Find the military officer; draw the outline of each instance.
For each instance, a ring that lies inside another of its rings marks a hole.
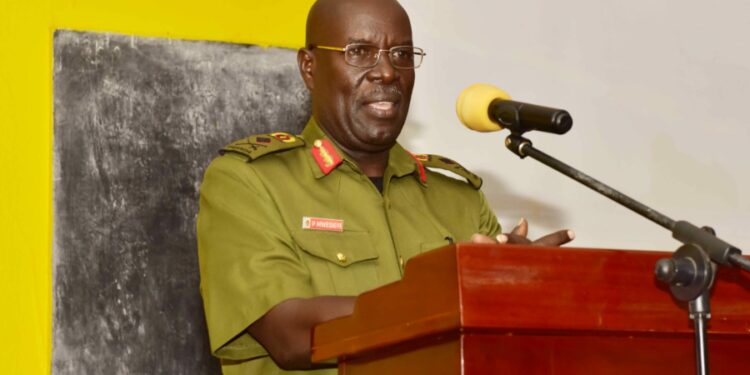
[[[416,73],[425,52],[413,45],[410,21],[404,9],[394,0],[318,0],[310,10],[307,27],[307,46],[298,53],[299,70],[312,98],[313,116],[301,135],[279,133],[251,136],[225,147],[208,168],[202,185],[198,227],[201,286],[212,352],[221,359],[224,374],[277,374],[308,370],[304,373],[335,374],[336,369],[317,369],[310,361],[310,333],[315,324],[352,313],[355,295],[401,278],[405,263],[411,256],[458,241],[531,243],[526,237],[526,221],[505,235],[480,190],[481,179],[452,160],[436,155],[412,155],[396,142],[406,118]],[[543,245],[559,245],[572,239],[572,231],[558,231],[534,242]],[[451,172],[456,178],[433,172],[433,168]]]

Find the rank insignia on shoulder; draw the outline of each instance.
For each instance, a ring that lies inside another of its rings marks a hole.
[[[226,146],[218,152],[223,155],[227,152],[237,153],[248,157],[248,161],[253,161],[265,155],[285,150],[301,147],[305,145],[305,141],[301,138],[284,132],[278,132],[274,133],[250,136],[232,143]]]
[[[271,133],[270,136],[271,136],[278,140],[283,142],[284,143],[293,143],[296,141],[296,137],[287,133],[281,132],[277,132],[275,133]]]
[[[418,155],[413,155],[415,159],[416,159],[421,162],[424,162],[429,161],[430,157],[430,155],[424,154],[416,154]]]
[[[472,185],[475,189],[479,189],[482,185],[482,179],[462,166],[458,163],[448,158],[438,155],[422,154],[418,154],[413,157],[426,168],[430,168],[446,170],[462,177],[466,179],[468,183]]]

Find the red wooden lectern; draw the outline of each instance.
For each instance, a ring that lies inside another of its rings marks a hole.
[[[409,262],[402,280],[359,295],[353,315],[316,326],[313,337],[313,361],[322,361],[339,358],[339,374],[464,374],[676,374],[695,374],[693,329],[684,306],[672,299],[667,287],[655,280],[653,273],[655,262],[670,253],[458,244],[420,255]],[[720,269],[712,298],[712,318],[709,324],[710,366],[713,374],[750,374],[750,274],[734,269]]]

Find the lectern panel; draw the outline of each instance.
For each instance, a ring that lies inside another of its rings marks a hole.
[[[653,269],[656,260],[671,253],[612,250],[541,248],[492,245],[458,244],[415,257],[407,265],[403,280],[363,294],[357,300],[354,314],[316,327],[313,344],[313,361],[338,358],[341,374],[459,374],[466,375],[501,374],[545,375],[612,374],[681,375],[694,373],[693,330],[684,305],[672,299],[667,289],[654,280]],[[750,276],[736,269],[719,270],[712,299],[713,315],[709,325],[710,366],[715,374],[745,374],[750,366]],[[400,306],[386,312],[382,306]]]
[[[570,375],[593,374],[622,375],[687,375],[695,373],[692,336],[672,337],[566,336],[532,335],[468,334],[463,337],[463,375],[507,374],[532,375]],[[711,350],[710,365],[714,374],[745,374],[750,367],[750,341],[724,338],[711,340],[709,344]]]

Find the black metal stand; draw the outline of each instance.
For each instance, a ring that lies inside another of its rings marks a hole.
[[[707,323],[711,316],[710,311],[710,292],[706,292],[694,300],[689,302],[689,311],[690,317],[694,322],[695,340],[696,366],[697,374],[701,375],[705,375],[709,374],[707,338]]]
[[[741,250],[716,237],[711,228],[701,228],[684,221],[676,221],[639,202],[543,152],[534,148],[531,142],[519,133],[512,133],[506,140],[506,147],[522,158],[530,157],[548,166],[611,199],[672,232],[673,237],[684,244],[674,253],[673,257],[659,260],[656,265],[655,272],[657,279],[670,285],[671,294],[680,301],[688,302],[690,319],[694,321],[696,342],[696,373],[700,375],[709,374],[707,339],[707,323],[710,318],[710,295],[716,272],[716,265],[737,266],[750,271],[750,262],[742,256]]]
[[[670,285],[670,291],[675,298],[681,301],[688,302],[688,308],[689,318],[694,321],[696,363],[696,374],[701,375],[709,375],[707,336],[707,322],[711,318],[710,305],[710,294],[716,274],[716,264],[709,259],[706,253],[696,246],[691,244],[685,244],[674,253],[672,258],[667,258],[659,260],[656,265],[655,272],[657,279]]]

